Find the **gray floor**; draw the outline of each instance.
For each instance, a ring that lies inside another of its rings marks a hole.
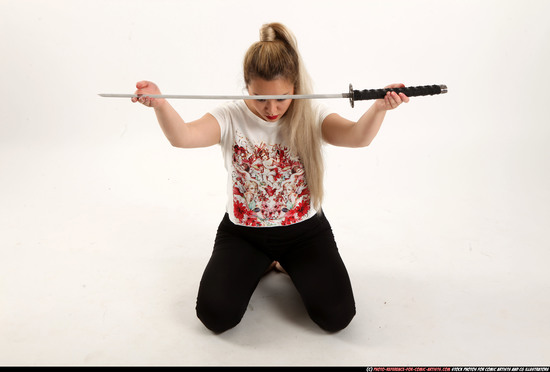
[[[201,168],[184,149],[179,151],[159,143],[153,154],[122,141],[118,146],[98,148],[19,146],[2,148],[2,160],[1,271],[0,364],[81,365],[127,364],[210,365],[489,365],[548,364],[550,322],[546,313],[549,304],[548,263],[547,208],[532,205],[530,210],[516,206],[513,213],[504,215],[477,200],[477,205],[469,204],[465,198],[441,205],[438,201],[447,192],[429,197],[419,189],[396,187],[396,195],[385,194],[388,184],[370,186],[371,194],[351,204],[352,196],[334,192],[343,186],[338,180],[347,167],[330,162],[326,213],[331,222],[355,289],[358,313],[348,328],[334,335],[324,334],[308,317],[287,275],[271,273],[258,286],[241,325],[217,337],[206,330],[193,314],[198,282],[209,256],[216,227],[223,212],[223,183],[214,182],[223,178],[218,149],[198,150],[204,165],[214,171],[213,183],[188,185],[184,171],[198,172]],[[359,191],[361,184],[347,186],[350,193]],[[406,200],[415,195],[422,201]],[[340,155],[329,151],[328,157]]]

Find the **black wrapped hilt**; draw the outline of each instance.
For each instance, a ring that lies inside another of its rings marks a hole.
[[[408,97],[432,95],[447,93],[447,85],[433,85],[409,87],[380,89],[360,90],[353,90],[351,83],[349,86],[349,96],[351,107],[354,108],[354,101],[380,99],[386,96],[387,92],[392,91],[398,93],[403,93]]]

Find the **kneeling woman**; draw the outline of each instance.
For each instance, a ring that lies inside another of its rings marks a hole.
[[[377,100],[357,122],[347,120],[316,102],[309,100],[241,100],[220,105],[196,121],[186,123],[166,100],[143,97],[132,99],[154,109],[161,127],[173,147],[194,148],[220,144],[228,173],[227,182],[228,201],[225,215],[218,228],[212,255],[205,269],[199,288],[196,308],[198,316],[205,326],[217,334],[237,325],[242,318],[257,284],[274,262],[288,273],[299,293],[312,320],[326,331],[335,332],[345,328],[355,315],[355,303],[349,276],[340,256],[329,222],[321,210],[323,191],[323,163],[321,149],[322,143],[350,147],[367,146],[377,134],[387,111],[409,100],[404,94],[388,93],[384,99]],[[250,95],[286,95],[311,93],[311,84],[298,51],[295,38],[284,25],[273,23],[262,26],[259,41],[253,44],[246,53],[244,61],[244,80]],[[159,88],[152,82],[142,81],[137,83],[137,95],[160,94]],[[402,83],[387,87],[403,87]]]

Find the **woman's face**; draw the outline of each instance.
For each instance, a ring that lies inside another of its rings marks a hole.
[[[248,187],[248,190],[247,191],[253,194],[255,194],[257,190],[257,188],[255,184],[254,183],[250,183]]]
[[[271,99],[269,100],[245,100],[245,102],[248,107],[255,115],[264,120],[270,122],[274,122],[280,119],[286,112],[292,102],[292,99],[275,100]],[[260,78],[256,78],[251,80],[247,87],[250,95],[290,95],[294,94],[294,85],[287,80],[282,78],[278,78],[271,80],[265,80]]]

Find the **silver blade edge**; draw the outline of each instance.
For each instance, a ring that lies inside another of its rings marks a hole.
[[[100,93],[98,96],[110,98],[129,98],[148,97],[153,98],[176,99],[196,99],[213,100],[217,99],[222,100],[268,100],[275,99],[279,100],[294,99],[319,99],[342,98],[350,98],[350,93],[328,94],[289,95],[256,95],[252,96],[248,95],[173,95],[169,94],[153,95],[142,94],[144,95],[130,94]]]

